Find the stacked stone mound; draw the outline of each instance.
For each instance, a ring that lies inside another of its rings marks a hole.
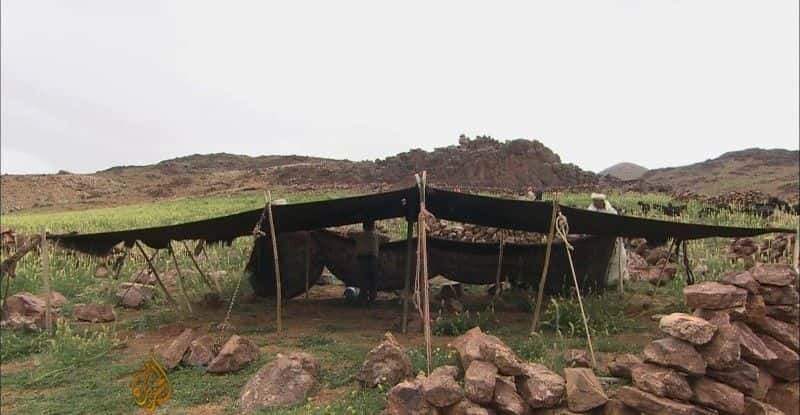
[[[684,293],[686,304],[693,310],[693,314],[676,313],[665,316],[659,322],[660,329],[669,336],[650,343],[643,351],[643,361],[639,362],[634,358],[609,370],[632,379],[632,386],[626,386],[617,391],[615,398],[636,413],[655,414],[798,414],[800,403],[798,380],[800,376],[800,342],[798,338],[800,303],[797,274],[789,266],[780,264],[759,264],[744,272],[727,274],[718,282],[706,282],[686,287]]]

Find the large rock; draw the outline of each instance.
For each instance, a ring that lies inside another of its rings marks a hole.
[[[73,309],[73,315],[76,320],[96,323],[99,322],[109,322],[114,321],[116,317],[112,306],[108,304],[103,304],[91,303],[89,304],[76,304]]]
[[[773,406],[760,401],[749,397],[745,397],[745,415],[783,415],[784,413],[777,408]]]
[[[479,347],[481,355],[483,360],[493,363],[497,368],[499,373],[506,376],[517,376],[523,374],[525,366],[524,361],[517,356],[515,352],[495,336],[486,335],[487,341],[483,342]]]
[[[383,340],[367,354],[366,358],[355,378],[364,385],[368,387],[375,387],[379,384],[393,386],[413,376],[413,371],[410,360],[404,350],[391,333],[386,333]]]
[[[115,295],[118,302],[123,306],[127,308],[138,308],[151,300],[154,295],[154,290],[151,286],[135,283],[123,283],[119,285]]]
[[[762,323],[755,328],[759,331],[767,334],[779,341],[788,347],[795,351],[800,351],[800,330],[798,326],[783,322],[769,317],[765,317]]]
[[[800,324],[800,305],[796,304],[794,305],[774,305],[766,306],[766,311],[767,315],[775,319],[796,325]]]
[[[757,385],[751,396],[757,399],[761,400],[765,399],[769,390],[775,385],[776,381],[775,377],[770,374],[767,369],[763,367],[759,367],[759,373]]]
[[[63,306],[69,302],[64,295],[57,291],[51,291],[49,295],[50,299],[50,304],[51,308],[55,308],[57,309]],[[47,293],[42,293],[38,295],[41,300],[46,303],[48,295]]]
[[[726,370],[722,370],[708,369],[707,376],[733,387],[741,391],[746,395],[751,396],[757,396],[759,387],[759,377],[764,376],[758,367],[745,361],[740,361],[733,367]]]
[[[701,354],[706,362],[708,368],[718,370],[725,370],[733,367],[740,361],[741,355],[741,345],[738,333],[730,324],[719,326],[713,338],[707,344],[697,347],[697,351]]]
[[[611,375],[614,376],[627,379],[631,379],[632,375],[631,372],[633,367],[638,364],[642,363],[642,360],[638,357],[632,354],[622,354],[614,357],[612,361],[608,365],[608,370]]]
[[[797,279],[797,275],[790,265],[786,264],[773,264],[759,263],[749,271],[753,276],[755,280],[762,284],[777,286],[787,286],[796,283]]]
[[[673,313],[662,317],[659,323],[659,328],[668,335],[684,340],[696,345],[701,345],[709,342],[718,328],[716,326],[701,318],[682,313]]]
[[[181,362],[190,366],[206,366],[211,362],[216,354],[217,346],[214,338],[209,335],[203,335],[191,341],[187,350]]]
[[[466,371],[470,364],[473,360],[481,360],[482,358],[480,348],[481,344],[491,340],[489,337],[481,331],[480,327],[474,327],[452,341],[449,345],[458,353],[462,366]]]
[[[515,378],[517,390],[531,408],[550,408],[556,406],[562,401],[566,387],[566,382],[561,376],[542,365],[530,363],[525,366],[524,374]]]
[[[19,292],[8,297],[3,305],[3,316],[4,326],[16,329],[19,328],[28,328],[35,329],[44,327],[46,304],[44,300],[28,292]]]
[[[181,334],[168,343],[157,346],[155,351],[159,361],[166,370],[171,370],[178,366],[182,360],[192,341],[194,335],[192,329],[185,329]]]
[[[224,345],[217,356],[209,363],[207,371],[211,373],[215,373],[219,374],[233,372],[240,370],[252,362],[258,359],[259,355],[259,350],[256,344],[246,338],[236,335],[232,335]]]
[[[493,406],[500,415],[523,415],[528,413],[528,406],[524,399],[518,394],[514,385],[510,382],[501,378],[497,378],[493,401]]]
[[[496,413],[492,409],[486,408],[474,403],[467,399],[464,399],[452,406],[445,409],[444,414],[447,415],[493,415]]]
[[[569,349],[564,352],[563,359],[564,357],[564,363],[566,367],[582,367],[589,368],[592,366],[590,356],[588,352],[584,349]]]
[[[476,403],[487,404],[491,402],[493,398],[496,381],[496,377],[498,372],[496,367],[490,363],[479,361],[473,361],[466,371],[464,379],[464,385],[465,393],[468,399]]]
[[[773,375],[784,380],[793,381],[800,379],[800,358],[797,353],[772,337],[765,335],[758,335],[766,347],[776,354],[777,358],[763,363],[763,366]]]
[[[719,410],[725,413],[740,414],[744,414],[744,394],[734,388],[719,382],[714,381],[707,378],[697,378],[691,380],[691,385],[694,392],[693,401],[701,405]]]
[[[624,386],[618,390],[615,396],[627,406],[648,415],[664,414],[677,415],[709,415],[714,413],[692,405],[683,403],[654,395],[629,386]]]
[[[303,402],[316,386],[319,366],[315,358],[304,352],[295,352],[287,355],[279,354],[276,359],[263,367],[253,375],[242,390],[240,398],[240,407],[243,414],[262,409],[280,406],[295,405]]]
[[[726,325],[731,323],[732,318],[732,314],[739,314],[744,315],[745,309],[744,307],[739,307],[737,308],[722,310],[717,310],[695,309],[692,315],[703,319],[716,326]]]
[[[777,383],[769,390],[765,399],[765,402],[774,406],[785,413],[787,415],[800,415],[800,383],[796,382],[790,383]]]
[[[455,404],[464,398],[464,391],[452,376],[440,373],[436,374],[432,373],[431,375],[421,380],[421,384],[423,395],[428,402],[435,407],[442,408]]]
[[[632,374],[633,384],[641,390],[663,397],[685,401],[689,400],[693,394],[692,390],[686,378],[673,369],[651,364],[645,363],[633,367]]]
[[[601,415],[640,415],[640,412],[633,409],[624,404],[621,400],[615,399],[611,399],[604,405],[603,410]]]
[[[777,358],[777,355],[765,345],[761,339],[745,324],[741,322],[734,322],[732,325],[738,334],[741,346],[741,351],[742,357],[754,363],[770,361]]]
[[[766,305],[764,299],[761,295],[748,295],[744,314],[742,319],[749,324],[760,324],[767,315]]]
[[[720,281],[729,284],[742,288],[753,294],[758,294],[760,289],[760,284],[754,279],[752,274],[748,271],[740,272],[730,272],[723,275]]]
[[[386,413],[389,415],[433,415],[439,412],[425,400],[419,380],[414,379],[409,381],[402,382],[394,386],[388,393]]]
[[[800,301],[800,296],[795,286],[791,285],[792,286],[762,286],[761,291],[765,303],[769,305],[789,305],[798,304]]]
[[[689,343],[675,338],[670,337],[653,341],[644,348],[643,355],[645,361],[677,369],[692,375],[701,375],[705,374],[706,368],[706,362],[693,346]]]
[[[734,286],[711,281],[708,281],[685,287],[683,291],[685,300],[687,306],[693,309],[699,308],[706,309],[726,309],[745,305],[747,293],[747,291]]]
[[[574,412],[585,412],[604,405],[609,400],[593,371],[588,368],[564,368],[564,377],[566,381],[566,386],[567,404],[569,409]]]
[[[141,271],[136,274],[133,280],[134,283],[150,285],[155,285],[157,282],[157,278],[152,272],[148,271]]]

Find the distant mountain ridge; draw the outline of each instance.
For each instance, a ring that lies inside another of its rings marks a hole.
[[[640,179],[642,175],[646,173],[648,169],[635,163],[625,162],[621,162],[605,169],[597,173],[602,176],[611,176],[623,180],[635,180]]]

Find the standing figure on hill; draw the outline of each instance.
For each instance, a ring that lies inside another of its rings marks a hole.
[[[619,278],[628,279],[627,262],[627,256],[622,238],[617,238],[614,250],[609,261],[607,272],[607,285],[612,286],[618,284]],[[617,210],[608,202],[605,195],[600,193],[591,193],[592,203],[588,206],[588,210],[613,214],[618,214]]]
[[[387,236],[376,232],[374,221],[365,221],[362,225],[364,229],[360,232],[356,232],[349,234],[355,241],[356,245],[355,249],[357,258],[359,264],[360,284],[359,301],[365,303],[370,303],[376,300],[377,294],[377,279],[379,271],[378,262],[380,245],[384,244],[391,239]]]

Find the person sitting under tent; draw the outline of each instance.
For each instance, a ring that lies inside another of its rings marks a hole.
[[[391,239],[387,236],[379,233],[375,231],[375,225],[374,221],[367,221],[362,224],[363,228],[362,232],[354,232],[347,235],[354,239],[356,243],[355,249],[359,267],[360,289],[358,295],[360,302],[370,303],[376,300],[377,294],[377,278],[379,270],[378,261],[380,246]]]
[[[624,279],[628,279],[627,264],[627,254],[622,239],[617,237],[614,250],[608,264],[607,274],[607,278],[606,282],[609,287],[617,284],[621,276]],[[588,210],[613,214],[618,214],[617,210],[608,201],[605,194],[598,193],[591,193],[592,203],[588,206]]]

